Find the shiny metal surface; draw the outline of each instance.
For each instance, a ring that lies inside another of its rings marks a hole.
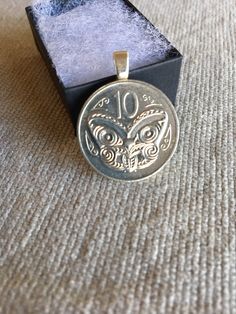
[[[113,53],[113,57],[118,79],[128,79],[129,73],[129,53],[126,51],[116,51]]]
[[[130,80],[118,80],[104,86],[94,93],[86,102],[79,117],[77,127],[77,133],[82,153],[87,160],[94,169],[103,175],[116,180],[135,181],[145,179],[159,171],[171,158],[177,146],[179,135],[179,125],[175,110],[169,99],[160,90],[149,84],[140,81]]]

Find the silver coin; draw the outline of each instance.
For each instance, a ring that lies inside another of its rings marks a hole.
[[[77,133],[82,153],[87,160],[94,169],[103,175],[116,180],[135,181],[145,179],[158,172],[170,159],[173,155],[177,146],[179,137],[179,125],[177,116],[174,108],[171,102],[164,93],[155,87],[144,82],[133,80],[118,80],[104,86],[95,92],[86,102],[79,117],[77,127]]]

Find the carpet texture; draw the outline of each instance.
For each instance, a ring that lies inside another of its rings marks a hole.
[[[236,313],[236,254],[235,185],[236,89],[236,17],[234,0],[182,0],[178,1],[166,0],[133,1],[144,14],[148,16],[185,56],[177,102],[177,110],[181,127],[179,147],[173,159],[161,173],[148,181],[139,183],[121,183],[111,181],[96,174],[86,163],[82,157],[68,116],[56,92],[46,69],[34,45],[24,11],[25,0],[0,1],[0,8],[0,210],[0,313],[53,313]]]

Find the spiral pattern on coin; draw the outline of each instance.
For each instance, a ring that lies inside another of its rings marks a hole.
[[[101,148],[100,156],[101,154],[101,159],[102,157],[104,161],[105,159],[105,162],[109,163],[109,164],[115,161],[115,153],[113,149],[111,148],[103,148],[102,150]]]
[[[152,144],[149,144],[151,145],[146,145],[148,146],[144,147],[143,152],[146,158],[149,159],[154,159],[158,156],[159,150],[159,149],[156,145]]]
[[[140,140],[143,142],[148,143],[152,143],[157,137],[159,133],[159,132],[156,126],[147,126],[143,128],[140,132]]]
[[[105,127],[104,127],[99,126],[95,128],[94,133],[96,137],[103,145],[114,146],[120,144],[122,144],[122,140],[121,139],[117,134],[115,131]]]

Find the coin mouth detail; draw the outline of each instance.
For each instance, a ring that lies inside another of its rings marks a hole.
[[[122,147],[105,147],[101,149],[100,155],[102,159],[106,165],[119,171],[126,171],[130,173],[134,172],[140,169],[143,169],[153,163],[158,155],[159,149],[154,145],[145,145],[133,144],[130,148]]]

